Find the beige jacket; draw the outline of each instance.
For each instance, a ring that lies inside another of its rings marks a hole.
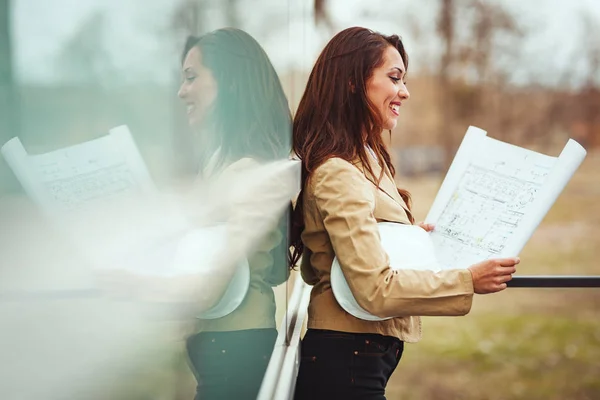
[[[386,221],[408,224],[407,207],[398,192],[390,172],[385,166],[383,178],[378,188],[376,184],[381,168],[373,158],[372,166],[375,177],[371,176],[360,162],[351,163],[339,158],[331,158],[316,169],[306,184],[303,197],[305,226],[302,236],[305,249],[301,270],[304,281],[313,286],[309,307],[308,328],[334,330],[359,333],[375,333],[395,337],[407,342],[418,342],[421,337],[421,322],[419,316],[453,316],[467,314],[471,308],[473,293],[472,277],[468,270],[446,270],[441,272],[408,270],[390,270],[388,257],[381,244],[376,222]],[[395,317],[384,321],[368,321],[359,319],[345,312],[335,300],[330,283],[330,273],[333,260],[336,255],[352,292],[359,305],[372,314],[382,317]]]
[[[276,227],[280,214],[272,209],[282,203],[280,192],[287,193],[278,180],[270,181],[259,177],[254,179],[246,189],[240,188],[244,177],[253,178],[247,171],[255,171],[259,175],[261,163],[251,158],[244,158],[224,167],[216,175],[212,179],[216,181],[212,190],[215,194],[224,199],[223,210],[214,212],[213,218],[229,221],[230,239],[233,243],[229,253],[243,252],[246,256],[250,267],[250,286],[242,304],[230,314],[219,319],[199,320],[198,331],[232,331],[250,329],[275,328],[276,303],[272,287],[283,283],[288,277],[287,264],[275,265],[270,253],[282,240],[286,240]],[[277,268],[282,272],[274,273],[273,268]],[[282,196],[288,199],[292,196]],[[264,227],[271,227],[268,231]],[[283,174],[280,178],[288,176]]]

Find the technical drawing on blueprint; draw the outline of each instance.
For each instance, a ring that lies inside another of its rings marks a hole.
[[[444,268],[464,268],[484,259],[517,255],[541,221],[585,156],[585,150],[578,144],[570,139],[559,157],[551,157],[487,137],[485,131],[470,126],[427,217],[426,222],[436,224],[435,229],[430,235],[435,247],[436,257]]]

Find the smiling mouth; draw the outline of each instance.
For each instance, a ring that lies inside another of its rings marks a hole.
[[[187,104],[187,109],[186,107],[187,113],[188,115],[192,113],[194,111],[195,107],[196,106],[192,103],[193,104]]]
[[[390,105],[390,109],[395,115],[399,115],[399,112],[400,104],[396,103],[391,103]]]

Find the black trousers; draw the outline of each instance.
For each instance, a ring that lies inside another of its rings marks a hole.
[[[195,400],[223,400],[242,399],[255,400],[259,390],[274,347],[277,335],[277,329],[255,329],[226,332],[205,332],[194,335],[187,339],[187,349],[190,365],[198,382]]]
[[[354,399],[385,400],[385,388],[402,355],[404,343],[397,338],[375,334],[362,334],[325,330],[309,329],[306,334],[301,344],[301,359],[295,394],[295,400],[315,400]]]

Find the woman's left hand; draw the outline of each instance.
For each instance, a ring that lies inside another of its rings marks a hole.
[[[434,230],[435,226],[434,224],[429,224],[424,222],[420,222],[416,224],[418,226],[425,230],[426,232],[430,232]]]

